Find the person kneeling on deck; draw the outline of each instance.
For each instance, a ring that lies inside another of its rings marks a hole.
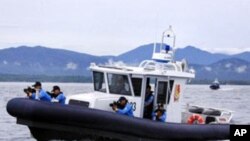
[[[120,97],[116,105],[114,102],[114,104],[110,104],[112,105],[112,109],[117,113],[122,115],[126,115],[131,117],[135,116],[133,114],[133,110],[132,106],[125,97]]]
[[[42,85],[41,82],[35,82],[35,84],[31,86],[33,86],[35,90],[36,91],[29,94],[28,95],[29,98],[32,99],[44,101],[50,102],[51,100],[51,98],[49,94],[42,89]]]
[[[165,122],[166,118],[166,112],[162,104],[159,104],[157,109],[154,111],[153,116],[153,120],[163,122]]]
[[[51,102],[57,102],[63,104],[65,104],[66,97],[64,96],[63,91],[62,93],[59,86],[53,86],[53,89],[51,95],[52,99]]]

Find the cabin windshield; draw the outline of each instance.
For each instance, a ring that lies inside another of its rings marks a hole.
[[[132,83],[135,96],[141,97],[139,96],[141,96],[142,84],[142,78],[132,78],[131,81],[132,79]]]
[[[106,89],[105,80],[104,73],[102,72],[98,72],[94,71],[93,74],[94,88],[95,91],[105,92],[106,94]]]
[[[128,79],[128,76],[127,75],[115,74],[108,73],[107,75],[108,77],[108,82],[109,90],[111,94],[127,95],[131,95],[131,91]]]

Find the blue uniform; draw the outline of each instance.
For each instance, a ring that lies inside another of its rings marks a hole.
[[[144,109],[144,113],[143,117],[148,119],[152,119],[153,105],[154,97],[151,91],[149,95],[148,93],[145,98]]]
[[[165,121],[167,117],[166,112],[165,112],[161,115],[163,116],[161,116],[158,118],[157,118],[155,113],[154,112],[153,119],[153,120],[162,122],[166,122]]]
[[[127,103],[125,107],[123,109],[119,109],[116,111],[118,114],[125,115],[132,117],[134,116],[133,113],[133,108],[131,104]]]
[[[155,97],[151,94],[145,98],[145,104],[143,105],[148,106],[150,106],[151,103],[152,105],[154,98]]]
[[[39,90],[38,99],[37,100],[45,101],[50,102],[51,100],[51,98],[49,94],[46,94],[48,93],[41,89]],[[36,93],[32,93],[31,97],[29,98],[33,99],[36,99]]]
[[[64,104],[65,104],[65,102],[66,98],[62,92],[55,98],[57,99],[59,103]]]

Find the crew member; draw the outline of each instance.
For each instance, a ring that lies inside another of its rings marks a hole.
[[[147,84],[146,91],[144,106],[144,118],[152,119],[153,106],[154,96],[152,90],[151,92],[151,87],[152,86],[148,85]]]
[[[165,122],[167,115],[166,117],[166,112],[162,104],[159,104],[157,109],[154,111],[153,116],[153,120],[161,122]]]
[[[64,96],[63,91],[62,93],[59,86],[53,86],[52,95],[52,102],[57,102],[63,104],[65,104],[66,97]]]
[[[35,84],[31,86],[33,86],[35,88],[36,92],[31,94],[31,95],[28,96],[32,99],[34,99],[44,101],[50,102],[51,100],[51,98],[49,94],[42,89],[42,85],[41,82],[37,82],[39,81],[35,82]]]
[[[127,102],[129,101],[124,97],[120,97],[118,101],[119,105],[120,103],[119,108],[117,104],[114,104],[112,108],[115,112],[122,115],[126,115],[131,117],[135,116],[133,114],[133,108],[131,104]]]

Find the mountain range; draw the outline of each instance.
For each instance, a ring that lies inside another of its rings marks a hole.
[[[151,59],[154,44],[146,44],[124,53],[117,56],[97,56],[84,53],[75,52],[67,50],[59,49],[54,49],[41,46],[32,47],[24,46],[17,47],[13,48],[9,48],[0,50],[0,74],[17,75],[37,75],[60,76],[82,76],[89,77],[90,75],[88,68],[91,62],[95,62],[97,64],[103,64],[109,62],[110,60],[117,61],[121,61],[127,64],[138,65],[142,61],[146,59]],[[230,81],[234,80],[241,81],[250,81],[250,52],[244,52],[239,54],[231,55],[215,53],[211,53],[197,48],[198,47],[188,46],[176,50],[175,57],[176,60],[186,59],[192,68],[193,67],[196,71],[196,80],[211,80],[217,77],[219,80]],[[156,44],[156,46],[160,46],[160,44]]]

